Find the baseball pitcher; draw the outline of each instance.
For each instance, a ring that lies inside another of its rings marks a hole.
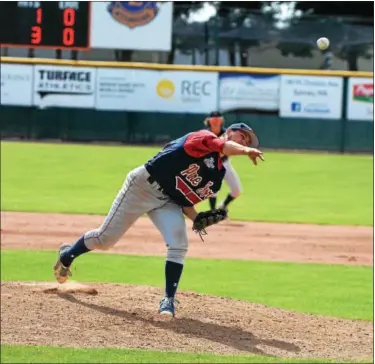
[[[258,150],[258,139],[252,129],[244,123],[232,124],[220,137],[207,130],[202,130],[190,133],[170,142],[156,155],[144,164],[129,172],[111,207],[109,212],[101,226],[85,233],[73,244],[61,244],[58,253],[58,259],[53,268],[58,283],[64,283],[71,274],[70,268],[74,260],[81,255],[96,249],[106,250],[112,248],[139,217],[146,213],[163,236],[167,248],[165,270],[165,295],[160,302],[159,313],[175,317],[175,296],[183,269],[185,256],[188,250],[188,242],[184,214],[193,221],[193,230],[201,235],[205,233],[205,228],[226,219],[226,210],[220,209],[197,213],[194,206],[200,202],[214,195],[221,187],[226,170],[222,162],[222,156],[247,155],[256,166],[258,158],[264,160],[262,152]]]

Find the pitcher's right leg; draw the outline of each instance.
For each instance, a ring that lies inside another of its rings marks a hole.
[[[55,276],[58,282],[64,283],[70,274],[69,268],[75,258],[94,249],[107,250],[117,243],[124,234],[140,216],[154,208],[162,206],[165,202],[153,194],[153,190],[147,181],[148,174],[142,166],[129,173],[121,189],[115,199],[109,212],[102,225],[98,228],[85,233],[72,245],[64,244],[60,247],[58,260],[54,267]]]
[[[59,283],[64,283],[71,274],[69,267],[70,267],[74,259],[83,254],[95,249],[107,250],[115,244],[122,236],[126,231],[136,220],[140,215],[129,213],[129,205],[126,198],[131,187],[132,179],[128,178],[116,197],[109,212],[106,217],[102,225],[98,228],[85,233],[72,245],[64,244],[60,247],[58,260],[54,267],[55,277]]]

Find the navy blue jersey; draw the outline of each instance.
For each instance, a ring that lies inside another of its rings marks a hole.
[[[172,141],[165,146],[163,150],[146,163],[145,167],[152,177],[163,189],[166,194],[179,205],[184,206],[192,206],[210,197],[220,190],[225,173],[220,154],[224,145],[225,141],[219,138],[211,132],[206,130],[190,133],[178,139]]]

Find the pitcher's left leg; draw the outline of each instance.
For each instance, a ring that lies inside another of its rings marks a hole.
[[[162,207],[149,212],[148,215],[152,221],[161,233],[165,241],[167,248],[167,254],[165,266],[165,296],[161,301],[159,311],[162,314],[166,314],[171,316],[175,316],[175,296],[182,273],[184,265],[184,260],[188,250],[188,242],[186,230],[186,225],[183,213],[181,207],[173,203],[168,203]]]

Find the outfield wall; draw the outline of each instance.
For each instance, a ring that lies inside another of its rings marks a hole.
[[[207,113],[215,109],[221,110],[226,117],[226,125],[241,120],[252,126],[259,136],[263,148],[310,149],[347,152],[373,152],[373,74],[364,72],[268,69],[233,67],[184,66],[132,63],[94,62],[7,58],[2,57],[2,94],[0,112],[1,138],[44,139],[58,139],[66,141],[110,141],[128,143],[162,143],[187,132],[201,128],[203,120]]]

